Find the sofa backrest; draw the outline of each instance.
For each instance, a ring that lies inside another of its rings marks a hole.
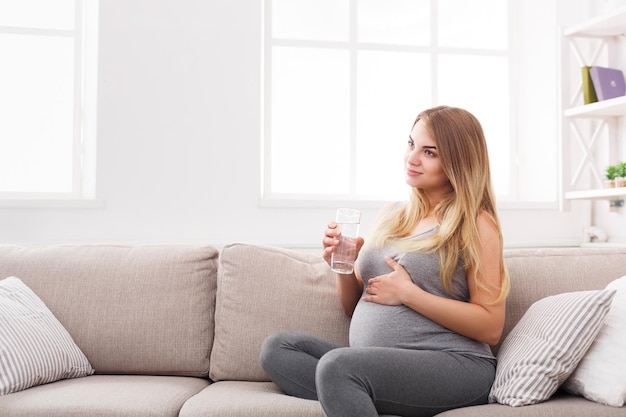
[[[265,337],[278,331],[293,330],[310,333],[347,345],[349,320],[341,308],[335,293],[335,276],[320,256],[275,248],[233,243],[222,248],[219,259],[215,339],[211,360],[210,377],[215,380],[268,380],[258,362],[261,344]],[[505,262],[511,278],[511,291],[507,303],[507,313],[502,341],[534,301],[548,296],[565,292],[602,289],[610,282],[626,274],[626,248],[547,248],[543,249],[514,249],[505,251]],[[497,353],[499,345],[492,349]]]
[[[234,244],[223,247],[219,253],[218,272],[218,250],[210,246],[188,245],[122,246],[101,245],[57,246],[0,246],[0,279],[16,275],[41,298],[70,333],[98,374],[140,374],[208,376],[216,380],[268,380],[258,362],[260,347],[265,337],[282,330],[304,331],[344,344],[348,343],[349,320],[342,310],[335,293],[335,276],[319,255],[255,245]],[[546,249],[511,249],[505,251],[505,262],[512,281],[502,341],[532,303],[544,297],[565,292],[602,289],[610,282],[626,274],[626,248],[550,248]]]
[[[214,380],[232,380],[265,381],[269,380],[259,363],[259,355],[264,339],[274,333],[288,330],[306,332],[344,345],[348,344],[349,319],[343,310],[336,294],[335,275],[319,255],[263,246],[244,244],[232,244],[223,247],[220,254],[218,273],[215,338],[211,359],[210,377]]]
[[[217,255],[217,249],[207,246],[168,245],[152,246],[95,246],[38,246],[34,247],[0,246],[0,279],[10,276],[17,276],[41,298],[64,326],[87,357],[98,374],[144,374],[206,376],[209,370],[209,356],[213,340]]]
[[[511,288],[509,297],[507,301],[506,318],[502,342],[532,303],[542,298],[560,293],[604,289],[609,282],[626,275],[626,247],[619,248],[603,247],[596,248],[588,247],[576,248],[509,249],[505,251],[505,263],[509,273],[511,282]],[[494,353],[498,352],[499,345],[493,348]]]

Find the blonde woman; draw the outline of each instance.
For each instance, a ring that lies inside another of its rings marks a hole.
[[[491,183],[487,148],[481,125],[473,115],[463,109],[441,106],[419,113],[409,135],[404,161],[407,184],[413,188],[407,203],[391,203],[382,209],[367,244],[360,251],[355,274],[337,276],[337,292],[343,308],[352,318],[350,329],[350,347],[342,347],[309,335],[291,332],[276,334],[265,340],[260,361],[268,374],[288,395],[319,400],[327,416],[376,417],[379,413],[403,416],[432,416],[449,409],[486,403],[495,374],[496,361],[489,347],[499,342],[504,324],[508,278],[503,262],[503,243]],[[323,256],[328,263],[340,237],[335,222],[330,222],[323,238]],[[364,242],[361,238],[357,247],[362,248]]]

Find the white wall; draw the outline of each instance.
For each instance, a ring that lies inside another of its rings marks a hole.
[[[103,0],[101,4],[98,121],[98,194],[101,204],[94,207],[0,208],[0,243],[202,243],[219,244],[240,241],[296,247],[318,247],[326,222],[333,217],[334,207],[322,207],[313,209],[260,207],[261,95],[261,46],[262,2],[258,0]],[[574,244],[581,238],[581,215],[578,209],[563,213],[553,209],[527,209],[517,207],[500,211],[507,246]],[[554,144],[556,121],[545,129],[535,123],[545,119],[545,112],[555,115],[554,100],[548,100],[546,109],[536,108],[537,100],[520,105],[518,125],[526,127],[525,134]],[[536,41],[556,44],[556,13],[565,8],[562,0],[554,0],[546,10],[555,21],[555,37]],[[556,93],[556,61],[546,63],[546,76]],[[363,231],[369,228],[378,207],[364,207]],[[534,120],[534,129],[527,129]]]

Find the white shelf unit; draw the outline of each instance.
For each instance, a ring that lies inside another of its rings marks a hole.
[[[569,108],[564,111],[564,116],[567,117],[590,118],[607,117],[618,117],[626,114],[626,96],[611,99],[588,104],[586,105]]]
[[[606,188],[586,190],[576,191],[571,191],[566,193],[565,198],[572,200],[602,200],[623,199],[626,194],[626,187],[618,187],[614,188]]]
[[[626,187],[614,188],[604,188],[604,170],[606,165],[616,163],[618,159],[621,133],[622,116],[626,115],[626,96],[584,105],[583,99],[581,67],[586,66],[602,66],[623,69],[624,52],[622,52],[626,30],[626,8],[622,8],[610,14],[593,18],[585,22],[565,28],[562,33],[561,46],[561,107],[562,119],[560,136],[561,158],[561,183],[564,207],[572,200],[623,200],[626,196]],[[573,152],[576,148],[576,141],[580,146],[577,164],[572,161],[576,157]],[[605,149],[598,149],[601,145]]]

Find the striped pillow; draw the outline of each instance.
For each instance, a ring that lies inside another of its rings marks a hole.
[[[520,406],[534,404],[547,400],[572,373],[596,337],[610,308],[615,291],[602,290],[565,293],[541,299],[532,305],[505,339],[498,353],[498,363],[495,380],[490,393],[489,401],[514,406]]]
[[[86,357],[74,342],[71,336],[38,296],[19,279],[14,276],[0,280],[0,396],[23,390],[33,386],[56,381],[62,379],[91,375],[94,371]]]

